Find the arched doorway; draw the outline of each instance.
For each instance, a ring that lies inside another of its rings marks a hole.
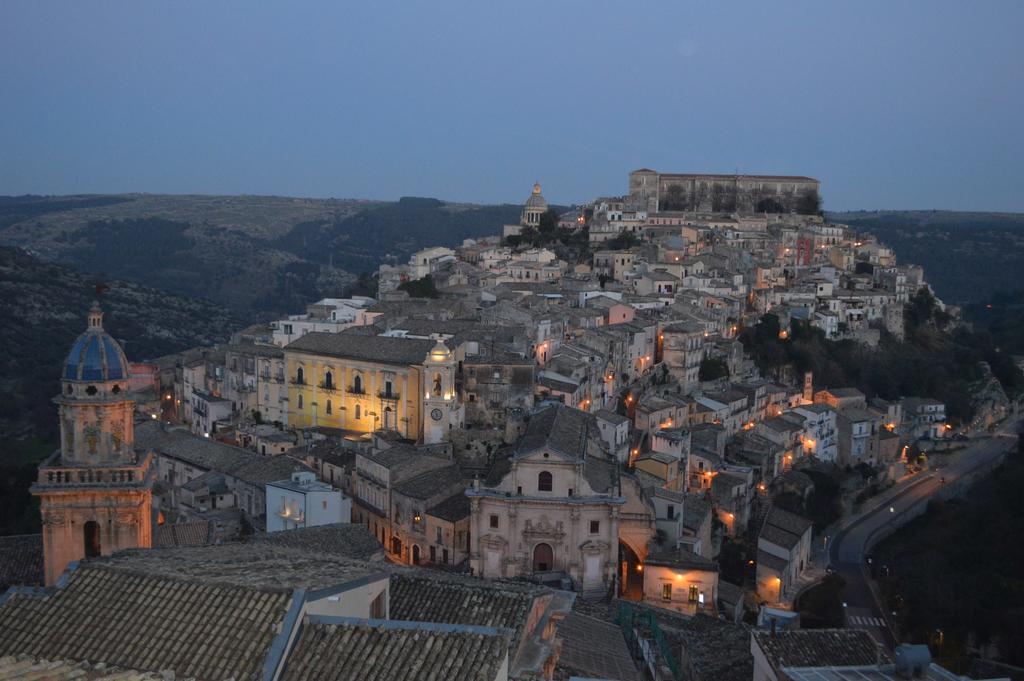
[[[389,406],[387,406],[384,411],[384,429],[389,430],[395,430],[394,413],[393,409]]]
[[[420,547],[414,544],[412,548],[412,563],[418,565],[420,562]]]
[[[626,600],[642,600],[644,587],[643,564],[639,556],[627,543],[620,541],[619,546],[620,565],[619,582],[620,597]]]
[[[83,530],[84,546],[84,554],[86,558],[100,557],[101,553],[100,528],[98,523],[94,521],[89,521],[85,523]]]
[[[543,572],[553,570],[553,551],[551,546],[545,543],[541,543],[534,548],[533,559],[533,572]]]

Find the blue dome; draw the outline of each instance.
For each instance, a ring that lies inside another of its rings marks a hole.
[[[71,349],[64,365],[63,377],[65,380],[102,382],[112,380],[126,380],[129,375],[127,359],[118,343],[102,329],[102,314],[95,304],[90,312],[89,329],[78,338]]]

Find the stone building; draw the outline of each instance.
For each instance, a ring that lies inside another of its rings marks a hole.
[[[487,356],[470,356],[463,360],[463,402],[466,408],[466,422],[475,427],[503,429],[508,419],[510,411],[529,412],[534,405],[534,363],[532,359],[511,353],[498,353]]]
[[[117,342],[103,330],[101,308],[95,302],[89,313],[87,330],[75,341],[64,364],[61,380],[61,394],[53,399],[58,406],[61,431],[61,448],[41,463],[32,494],[40,498],[42,521],[46,585],[54,585],[69,563],[126,549],[152,546],[153,517],[152,490],[154,471],[152,453],[138,453],[134,447],[133,416],[134,402],[127,397],[129,374],[126,357]]]
[[[477,484],[466,492],[471,501],[471,541],[470,564],[476,574],[496,578],[565,573],[582,589],[603,589],[615,583],[618,563],[621,516],[641,518],[644,526],[631,550],[640,555],[646,555],[646,539],[654,532],[649,510],[637,495],[622,495],[617,462],[603,451],[594,418],[580,410],[554,404],[534,414],[511,457],[509,469],[493,487]]]
[[[327,427],[368,434],[381,429],[395,431],[408,439],[431,443],[447,440],[450,429],[463,427],[464,410],[455,387],[457,361],[442,341],[366,335],[353,333],[313,333],[306,335],[285,347],[286,376],[288,383],[288,425],[296,428]]]
[[[646,168],[629,173],[629,196],[633,204],[652,213],[669,211],[714,212],[732,213],[736,212],[783,213],[818,212],[808,210],[810,195],[820,195],[820,182],[810,177],[697,173],[693,174],[665,174]]]

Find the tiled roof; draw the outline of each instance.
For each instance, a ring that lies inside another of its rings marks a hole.
[[[159,525],[154,532],[153,547],[158,548],[185,546],[203,546],[211,543],[214,535],[214,523],[208,520],[200,520],[190,522]]]
[[[517,589],[487,581],[475,584],[452,577],[431,577],[402,574],[392,574],[390,585],[390,619],[451,624],[462,624],[500,628],[511,633],[513,650],[517,649],[536,597],[543,590],[526,588]]]
[[[516,446],[516,457],[523,457],[544,448],[563,455],[573,461],[577,461],[586,455],[590,417],[585,412],[561,405],[553,405],[533,414],[524,434]]]
[[[136,449],[151,450],[182,460],[207,470],[215,470],[229,473],[245,465],[258,455],[239,448],[224,444],[208,438],[201,438],[179,429],[165,430],[156,420],[137,424],[134,431]]]
[[[144,671],[173,670],[178,677],[194,677],[202,681],[243,680],[260,678],[264,660],[275,635],[274,627],[282,621],[292,599],[290,591],[266,591],[202,581],[188,581],[171,577],[132,573],[97,562],[83,564],[72,572],[66,585],[45,596],[12,594],[0,608],[0,655],[26,654],[51,659],[98,662]]]
[[[296,588],[315,589],[330,587],[378,573],[378,567],[369,563],[346,560],[335,555],[310,551],[307,547],[293,548],[258,542],[228,543],[214,546],[124,551],[98,561],[107,567],[142,575],[195,580],[207,584],[242,586],[270,590],[290,591]]]
[[[583,475],[594,492],[599,494],[608,493],[613,493],[619,469],[616,461],[595,456],[588,456],[584,463]]]
[[[491,681],[496,678],[508,654],[508,639],[499,632],[483,630],[452,630],[418,623],[383,620],[349,620],[312,617],[304,620],[301,632],[287,661],[281,681],[363,681],[393,679],[408,681]]]
[[[275,546],[295,548],[359,560],[376,561],[383,560],[383,547],[364,525],[356,523],[335,523],[331,524],[254,535],[248,539],[249,542],[267,544]]]
[[[10,586],[39,586],[43,584],[43,552],[42,535],[18,535],[14,536],[0,537],[0,595]]]
[[[26,655],[0,657],[0,681],[25,681],[30,679],[41,681],[165,681],[166,677],[156,673],[127,670],[108,666],[102,663],[94,665],[87,662],[75,662],[60,660],[48,660]]]
[[[640,681],[643,677],[637,670],[620,628],[614,624],[573,611],[559,625],[558,634],[562,642],[562,650],[558,663],[558,671],[573,677],[612,679],[623,681]]]
[[[281,479],[289,478],[292,471],[310,469],[286,455],[268,457],[243,449],[218,442],[212,439],[199,437],[180,429],[164,430],[160,423],[147,421],[135,427],[135,448],[154,451],[181,460],[208,471],[215,471],[228,474],[242,481],[259,486]]]
[[[804,533],[812,527],[811,521],[796,514],[785,510],[777,506],[772,506],[766,516],[759,537],[786,549],[791,549],[798,544]]]
[[[442,468],[437,468],[409,478],[405,478],[399,483],[392,485],[392,490],[410,498],[425,500],[447,489],[463,485],[463,476],[458,466],[450,465]]]
[[[645,562],[651,565],[682,569],[718,572],[718,564],[683,547],[680,547],[649,554]]]
[[[436,341],[428,339],[413,339],[384,336],[369,336],[344,333],[311,332],[294,341],[285,347],[285,351],[353,359],[400,365],[419,365],[424,363],[430,350],[436,345]]]
[[[470,516],[470,500],[462,491],[440,502],[425,512],[429,515],[450,522],[456,522]]]
[[[711,510],[711,504],[703,495],[693,494],[686,494],[683,510],[684,520],[684,527],[693,531],[698,531],[706,521],[710,514]]]
[[[754,640],[764,653],[770,665],[777,670],[782,667],[829,667],[864,666],[890,662],[887,656],[880,651],[879,645],[867,631],[855,629],[780,630],[773,636],[770,631],[758,630],[753,631]]]

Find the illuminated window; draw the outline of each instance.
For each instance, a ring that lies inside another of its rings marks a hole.
[[[662,599],[666,601],[671,601],[672,595],[672,583],[666,583],[662,585]]]
[[[698,602],[699,594],[699,589],[698,585],[691,584],[689,588],[689,602],[694,603]]]

